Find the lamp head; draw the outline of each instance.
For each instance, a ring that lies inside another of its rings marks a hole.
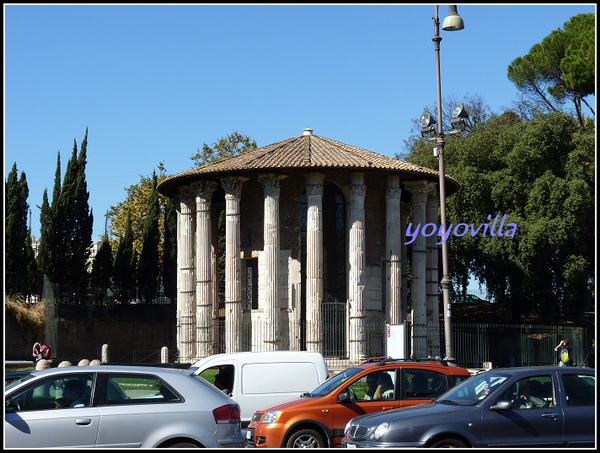
[[[460,30],[464,29],[464,23],[462,18],[458,15],[457,10],[457,5],[449,5],[449,11],[448,15],[444,20],[442,26],[443,30],[448,31],[453,31]]]
[[[427,112],[424,112],[421,116],[419,120],[419,122],[421,126],[421,134],[430,133],[430,132],[434,132],[435,130],[433,126],[436,122],[434,118]]]
[[[460,103],[456,105],[451,114],[451,119],[450,123],[451,123],[453,129],[465,130],[466,122],[469,116],[465,109],[463,104]]]
[[[452,119],[460,117],[461,118],[468,118],[468,114],[464,108],[464,104],[460,103],[456,105],[451,114]]]

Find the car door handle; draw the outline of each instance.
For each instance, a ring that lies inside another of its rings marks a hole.
[[[88,425],[92,423],[92,419],[86,418],[84,419],[76,419],[75,422],[78,425]]]
[[[555,420],[558,418],[558,414],[556,413],[545,413],[541,415],[541,416],[545,418],[551,418]]]

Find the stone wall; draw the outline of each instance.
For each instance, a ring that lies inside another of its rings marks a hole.
[[[43,338],[38,338],[39,335],[34,332],[29,326],[22,326],[18,324],[14,315],[5,309],[4,336],[4,342],[5,360],[33,360],[32,353],[32,346],[37,341],[43,341]]]

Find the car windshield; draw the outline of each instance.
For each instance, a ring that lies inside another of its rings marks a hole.
[[[309,393],[313,397],[321,397],[327,395],[344,383],[349,379],[362,371],[362,368],[350,368],[328,379],[311,392]]]
[[[484,400],[488,395],[494,391],[496,387],[511,377],[507,374],[494,372],[487,372],[472,377],[454,387],[439,397],[436,401],[441,404],[448,404],[464,406],[468,406],[475,405]]]

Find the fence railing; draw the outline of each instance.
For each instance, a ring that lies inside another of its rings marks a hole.
[[[592,339],[585,328],[568,326],[494,324],[473,324],[453,323],[452,328],[453,354],[457,365],[470,368],[481,368],[485,362],[491,362],[493,367],[555,365],[558,361],[558,354],[553,350],[562,338],[571,339],[573,361],[578,365],[587,365]],[[158,362],[159,350],[164,346],[168,346],[170,360],[178,362],[175,337],[175,327],[164,319],[159,329],[154,322],[105,321],[81,321],[60,319],[54,330],[56,337],[54,348],[62,359],[73,360],[99,358],[96,349],[106,342],[111,347],[111,362],[128,363],[143,363]],[[347,342],[348,338],[346,327],[340,323],[323,324],[323,353],[330,367],[337,370],[350,366]],[[382,322],[364,324],[365,350],[367,357],[381,357],[387,355],[387,333],[386,324]],[[406,346],[405,357],[410,357],[414,346],[410,342],[425,338],[437,339],[439,355],[444,357],[444,323],[438,325],[416,326],[407,325],[405,340]],[[264,343],[266,324],[259,322],[243,321],[239,332],[242,351],[258,351],[267,349]],[[281,328],[281,341],[277,349],[288,350],[305,350],[306,323],[290,323]],[[225,321],[215,321],[212,354],[225,352]],[[427,355],[436,355],[435,348]]]
[[[571,340],[573,359],[576,364],[583,364],[589,353],[589,342],[586,329],[582,327],[533,325],[489,324],[471,324],[455,323],[452,327],[453,353],[457,366],[481,368],[485,362],[491,362],[494,367],[527,366],[545,366],[558,364],[558,356],[554,348],[562,338],[567,338]],[[323,353],[330,364],[347,364],[348,355],[346,346],[347,336],[346,328],[337,324],[328,324],[323,326],[323,337],[330,339]],[[364,326],[367,357],[379,357],[386,356],[386,323],[369,323]],[[264,324],[244,322],[241,330],[242,350],[247,351],[263,350]],[[439,339],[441,356],[445,350],[444,337],[444,323],[437,325],[419,326],[417,336]],[[290,327],[282,336],[282,349],[289,349],[289,338],[303,338],[304,324],[297,324]],[[225,322],[219,321],[215,345],[215,353],[225,352]],[[410,357],[412,348],[410,341],[414,335],[410,323],[407,327],[407,346],[406,357]]]

